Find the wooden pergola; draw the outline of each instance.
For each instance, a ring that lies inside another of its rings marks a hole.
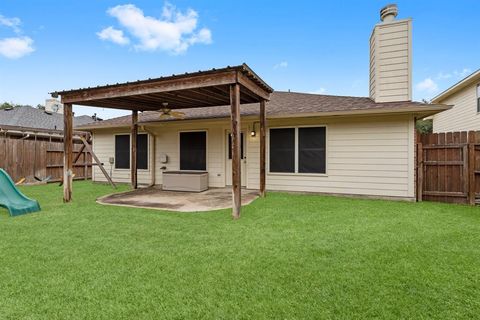
[[[64,105],[64,201],[69,202],[72,198],[72,178],[73,150],[72,137],[73,133],[72,116],[72,104],[108,108],[132,110],[131,137],[131,181],[133,188],[137,188],[136,138],[138,131],[138,112],[161,110],[164,103],[168,103],[168,109],[200,108],[231,105],[232,165],[232,174],[233,218],[239,218],[241,207],[241,156],[240,131],[241,127],[240,104],[259,103],[260,113],[260,195],[265,197],[266,127],[266,104],[273,90],[245,64],[237,66],[182,74],[125,83],[53,92],[52,97],[61,96],[61,101]]]

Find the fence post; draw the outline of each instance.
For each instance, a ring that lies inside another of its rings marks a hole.
[[[423,201],[423,174],[424,170],[423,165],[424,167],[423,158],[423,146],[421,142],[418,142],[417,145],[417,201],[419,202]]]
[[[469,187],[468,193],[469,205],[476,205],[476,195],[475,166],[475,132],[469,130],[468,135],[468,172]]]

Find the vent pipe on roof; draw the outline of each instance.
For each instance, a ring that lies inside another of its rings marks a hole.
[[[380,18],[382,22],[389,22],[393,21],[398,14],[398,8],[396,4],[388,4],[380,10]]]

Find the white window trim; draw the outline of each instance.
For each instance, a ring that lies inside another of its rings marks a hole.
[[[325,124],[320,124],[316,125],[310,125],[288,126],[280,126],[272,127],[268,128],[267,135],[267,141],[266,146],[267,150],[266,161],[267,174],[275,176],[307,176],[324,177],[328,177],[328,126]],[[315,128],[318,127],[325,127],[325,173],[302,173],[298,172],[299,146],[298,142],[299,136],[299,128]],[[295,129],[295,161],[294,168],[295,172],[270,172],[270,129],[290,129]]]
[[[131,152],[132,142],[131,133],[117,133],[115,134],[114,135],[114,163],[113,170],[116,171],[124,172],[132,170],[131,169]],[[129,168],[116,168],[116,159],[115,155],[116,151],[115,138],[117,136],[129,136]],[[149,134],[145,132],[141,132],[143,133],[138,133],[138,135],[147,135],[147,169],[141,169],[137,168],[137,171],[144,172],[150,172],[151,165],[150,164],[150,134]]]
[[[198,129],[194,130],[179,130],[177,136],[177,140],[178,150],[177,148],[178,154],[178,169],[180,172],[181,156],[180,135],[181,133],[196,132],[205,132],[206,134],[206,166],[205,170],[186,170],[189,171],[204,171],[208,172],[209,162],[209,140],[208,138],[209,134],[207,129]]]

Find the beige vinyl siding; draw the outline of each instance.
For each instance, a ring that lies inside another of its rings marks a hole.
[[[480,130],[480,115],[477,111],[477,98],[476,89],[477,83],[464,88],[443,100],[438,102],[443,104],[454,105],[451,109],[437,114],[433,116],[433,131],[436,132],[462,131],[473,130]]]
[[[114,164],[111,171],[111,166],[108,159],[115,156],[115,134],[130,134],[129,130],[125,129],[125,130],[118,129],[114,130],[110,129],[105,129],[103,130],[97,130],[93,135],[93,150],[99,159],[104,165],[104,167],[108,173],[112,172],[112,178],[114,182],[125,183],[130,183],[130,169],[115,169]],[[153,159],[152,152],[152,140],[149,136],[149,154],[148,152],[149,161],[147,170],[138,170],[137,177],[139,184],[151,184]],[[96,181],[106,182],[107,181],[105,177],[98,166],[93,166],[93,180]],[[138,133],[146,133],[141,131]]]
[[[225,179],[224,174],[225,168],[224,151],[225,153],[224,140],[225,129],[223,124],[219,123],[196,122],[191,124],[171,124],[163,126],[149,126],[149,131],[156,135],[156,184],[162,184],[162,172],[161,167],[165,166],[167,170],[180,170],[180,160],[179,137],[181,131],[207,131],[207,166],[209,185],[211,187],[225,187]],[[168,163],[164,164],[160,161],[162,153],[168,156]]]
[[[413,118],[409,116],[400,117],[385,117],[330,119],[307,119],[269,120],[269,127],[327,125],[327,171],[325,175],[319,174],[267,173],[267,189],[272,190],[297,191],[363,195],[386,196],[408,198],[414,198],[414,126]],[[247,187],[252,188],[259,188],[259,139],[250,137],[248,145],[248,166]],[[267,147],[267,162],[269,157]]]
[[[411,48],[411,19],[406,19],[385,23],[380,23],[376,25],[372,34],[370,44],[370,97],[378,102],[404,101],[411,100],[411,59],[412,55]]]
[[[230,124],[226,121],[198,121],[190,123],[171,123],[159,125],[157,124],[147,126],[147,131],[155,136],[155,157],[150,160],[155,162],[155,184],[162,185],[162,166],[167,170],[180,170],[179,134],[183,131],[207,131],[207,170],[209,173],[209,187],[225,187],[226,142],[225,137]],[[94,149],[98,149],[96,152],[102,162],[106,163],[106,168],[109,173],[108,158],[114,156],[114,133],[123,131],[107,129],[94,131]],[[113,169],[113,178],[115,182],[130,182],[130,170],[117,170]],[[149,184],[152,180],[152,173],[149,169],[148,175],[139,170],[138,175],[139,183]],[[94,173],[94,181],[106,181],[100,170],[96,169]],[[168,163],[161,163],[161,157],[164,153],[168,158]],[[248,126],[246,122],[242,128],[247,134]],[[151,144],[153,139],[149,139]]]
[[[268,119],[268,127],[297,126],[327,126],[327,174],[287,174],[267,173],[267,190],[297,191],[395,197],[414,199],[414,122],[412,116],[375,116],[370,117],[303,118]],[[207,167],[210,187],[224,187],[226,167],[226,135],[230,127],[229,120],[195,121],[149,125],[146,130],[155,135],[156,184],[162,184],[162,165],[168,170],[179,170],[179,131],[207,130]],[[242,130],[246,135],[246,188],[259,189],[259,126],[256,122],[257,136],[251,137],[249,133],[253,127],[253,119],[242,119]],[[108,157],[113,155],[113,134],[99,133],[95,132],[95,144],[102,162],[108,163]],[[119,171],[114,174],[115,181],[129,182],[129,171],[125,171],[121,177]],[[167,164],[160,163],[160,154],[166,154],[169,159]],[[101,174],[95,170],[95,180],[103,181]],[[267,171],[268,169],[268,136],[267,138]]]

